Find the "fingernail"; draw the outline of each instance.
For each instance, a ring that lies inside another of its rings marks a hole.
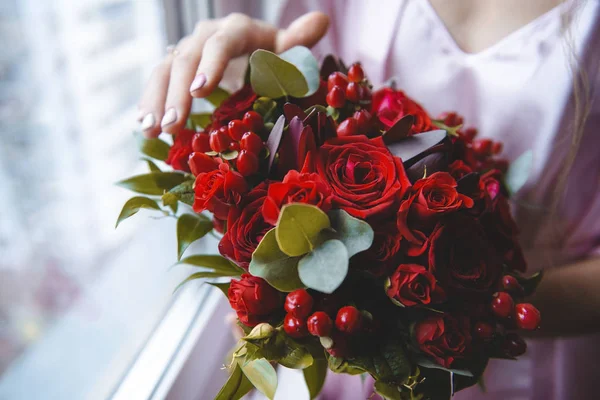
[[[169,125],[173,123],[177,120],[177,113],[175,109],[173,108],[169,108],[166,112],[161,122],[161,126],[164,127]]]
[[[146,114],[142,121],[141,125],[141,129],[144,131],[148,130],[154,127],[156,123],[155,116],[151,113],[147,113],[149,114]]]
[[[190,87],[190,92],[193,92],[200,89],[201,88],[206,84],[207,79],[205,74],[203,73],[199,73],[194,79]]]

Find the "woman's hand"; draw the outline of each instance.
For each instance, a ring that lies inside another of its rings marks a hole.
[[[139,105],[139,117],[145,137],[157,137],[162,130],[175,135],[185,124],[191,107],[192,97],[206,97],[217,87],[230,60],[260,48],[280,53],[296,45],[313,46],[326,34],[329,21],[327,15],[317,12],[311,12],[297,19],[286,29],[280,30],[262,21],[253,19],[243,14],[232,14],[222,19],[200,21],[192,34],[182,39],[173,51],[155,68],[147,85]]]

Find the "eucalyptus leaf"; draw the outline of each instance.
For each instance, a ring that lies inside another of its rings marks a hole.
[[[249,266],[249,272],[254,276],[260,277],[266,280],[270,285],[279,290],[285,292],[290,292],[303,286],[298,275],[298,264],[299,258],[295,257],[290,257],[281,251],[277,243],[275,229],[274,228],[267,232],[252,255],[252,259]]]
[[[160,208],[156,201],[142,196],[137,196],[128,200],[124,205],[118,218],[116,223],[115,228],[124,220],[136,214],[141,208],[160,210]]]
[[[446,132],[443,130],[435,130],[433,131],[420,133],[395,142],[388,145],[388,148],[393,155],[400,158],[403,162],[407,162],[427,150],[443,141],[446,137]]]
[[[304,77],[308,86],[308,91],[302,96],[306,97],[312,95],[318,90],[320,82],[319,67],[317,60],[308,48],[301,46],[295,46],[280,54],[279,57],[289,62],[298,68]]]
[[[217,87],[207,96],[203,98],[217,108],[219,106],[220,106],[223,101],[230,97],[230,93],[224,89],[220,87]]]
[[[311,400],[317,397],[321,390],[324,384],[328,369],[328,365],[327,360],[323,359],[315,359],[312,365],[304,369],[303,372],[306,384],[308,388]]]
[[[167,159],[170,148],[169,144],[157,138],[149,139],[145,138],[140,134],[136,134],[136,138],[138,146],[140,152],[152,158],[163,161]]]
[[[273,163],[282,138],[285,124],[285,118],[282,114],[277,120],[270,133],[266,142],[266,146],[269,152],[269,157],[268,166],[269,171]]]
[[[188,121],[190,124],[192,129],[196,131],[200,131],[210,124],[211,120],[211,113],[195,113],[197,114],[192,114],[188,117]]]
[[[332,228],[336,231],[335,237],[344,243],[348,251],[348,256],[351,257],[356,254],[370,248],[374,239],[374,231],[368,223],[352,216],[345,211],[340,209],[329,211],[328,215],[330,219]]]
[[[274,99],[291,96],[296,97],[304,97],[310,90],[308,83],[302,72],[297,67],[273,53],[265,50],[259,49],[252,53],[249,60],[251,69],[250,79],[253,90],[260,96],[268,97]]]
[[[261,359],[257,359],[241,365],[242,371],[251,383],[255,387],[267,397],[272,400],[274,397],[277,386],[277,375],[275,369],[265,358]]]
[[[227,259],[219,255],[194,255],[185,258],[178,262],[178,264],[186,264],[209,269],[214,272],[221,273],[223,277],[232,276],[230,277],[240,276],[245,271]]]
[[[138,175],[118,182],[115,184],[135,192],[151,195],[161,195],[166,191],[170,190],[183,182],[186,178],[184,174],[175,172],[154,172],[148,174]]]
[[[252,383],[248,379],[243,373],[241,367],[236,363],[234,368],[231,374],[226,382],[215,398],[215,400],[239,400],[245,395],[253,388]]]
[[[321,210],[317,207],[309,204],[293,203],[284,205],[280,213],[276,228],[276,239],[282,252],[292,257],[301,256],[311,251],[320,244],[321,235],[321,231],[330,227],[330,221],[328,216]]]
[[[505,183],[510,193],[513,194],[517,193],[526,183],[531,173],[533,162],[533,151],[528,150],[510,164],[505,176]]]
[[[208,233],[213,229],[212,221],[202,215],[196,214],[183,214],[178,218],[177,225],[177,234],[178,260],[180,260],[184,252],[190,244],[206,235]]]
[[[298,271],[301,281],[309,288],[325,293],[331,294],[342,284],[348,272],[349,256],[345,245],[339,240],[334,239],[326,241],[314,250],[303,257],[298,264]]]

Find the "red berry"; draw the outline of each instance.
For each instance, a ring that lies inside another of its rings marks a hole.
[[[348,78],[350,82],[355,82],[357,83],[363,81],[364,77],[364,72],[360,64],[356,63],[352,65],[348,71]]]
[[[209,134],[205,133],[196,133],[193,138],[192,141],[192,148],[194,152],[199,152],[204,153],[209,152],[212,150],[209,142]]]
[[[291,314],[287,314],[284,319],[283,327],[285,332],[290,336],[294,338],[299,338],[304,337],[308,335],[307,327],[305,321],[300,319],[296,317]]]
[[[325,350],[330,354],[335,357],[344,357],[348,355],[349,351],[347,338],[337,332],[332,338],[333,343],[331,347]]]
[[[340,309],[337,314],[336,321],[336,326],[339,331],[349,333],[354,333],[358,331],[360,327],[361,317],[359,310],[352,306],[345,306]]]
[[[476,336],[481,339],[485,341],[490,340],[492,337],[494,333],[494,329],[492,325],[488,323],[484,322],[477,322],[474,327],[474,331]]]
[[[344,74],[340,72],[334,72],[328,76],[328,91],[331,91],[334,86],[340,86],[344,91],[348,83],[348,77]]]
[[[501,142],[494,142],[491,149],[492,154],[496,155],[502,152],[503,148],[503,143]]]
[[[237,151],[239,152],[241,148],[239,142],[232,141],[229,146],[229,150],[233,151]]]
[[[370,125],[371,115],[367,110],[361,110],[354,113],[353,117],[357,122],[358,133],[361,134],[367,133],[369,129]]]
[[[226,131],[222,129],[211,131],[209,139],[210,148],[214,151],[219,153],[227,150],[231,141]]]
[[[539,311],[536,307],[529,303],[516,304],[515,309],[516,323],[519,328],[529,330],[534,330],[538,328],[541,320],[541,315]]]
[[[359,99],[363,102],[369,102],[372,100],[372,96],[371,89],[367,86],[363,86],[361,89],[361,99]]]
[[[460,131],[462,132],[462,136],[469,142],[473,140],[478,133],[477,129],[472,127],[470,127]]]
[[[357,120],[351,117],[349,118],[348,118],[339,125],[336,131],[338,137],[352,136],[358,134],[358,125]]]
[[[352,83],[349,83],[346,89],[345,93],[347,100],[356,103],[360,100],[361,100],[362,90],[362,86],[360,86],[360,84],[354,82],[350,82]]]
[[[243,122],[246,126],[247,130],[258,132],[263,128],[263,119],[261,115],[254,111],[249,111],[245,113],[243,118]]]
[[[514,309],[514,302],[512,298],[509,293],[503,292],[498,292],[494,294],[491,306],[493,313],[499,317],[504,318],[508,318],[512,313]]]
[[[507,354],[513,357],[517,357],[525,353],[527,346],[524,340],[518,335],[513,333],[510,333],[506,335],[503,347]]]
[[[311,313],[313,306],[313,299],[311,295],[304,289],[298,289],[293,291],[288,294],[285,301],[284,308],[287,312],[301,318],[305,318]]]
[[[326,97],[326,101],[328,105],[334,108],[340,108],[344,106],[346,99],[345,93],[341,86],[334,86],[328,93]]]
[[[261,138],[256,134],[252,132],[246,132],[243,136],[240,143],[242,149],[252,153],[258,155],[262,149],[263,149],[264,145]]]
[[[246,125],[242,120],[237,119],[229,122],[228,127],[228,131],[231,138],[236,141],[240,141],[243,135],[248,129]]]
[[[514,276],[509,275],[505,275],[502,279],[502,288],[507,291],[512,292],[520,293],[522,291],[522,287]]]
[[[313,314],[308,318],[307,323],[308,330],[311,335],[318,336],[329,336],[333,327],[332,319],[323,311],[318,311]]]
[[[258,172],[259,166],[259,161],[256,155],[245,150],[242,150],[237,157],[236,166],[239,173],[244,176],[248,176],[254,174]]]
[[[455,112],[446,112],[441,115],[439,119],[443,120],[444,124],[450,127],[455,127],[463,124],[463,118]]]
[[[474,141],[472,145],[473,151],[474,149],[475,153],[481,156],[490,155],[491,153],[492,145],[492,141],[489,139],[479,139],[481,140]]]

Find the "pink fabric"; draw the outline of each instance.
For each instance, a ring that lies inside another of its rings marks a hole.
[[[419,101],[434,115],[446,110],[455,110],[464,115],[467,123],[479,128],[481,136],[504,141],[504,156],[513,160],[528,149],[533,150],[534,167],[527,184],[515,199],[514,211],[522,232],[522,241],[531,271],[555,267],[600,254],[600,102],[592,98],[591,110],[576,160],[568,179],[568,184],[558,209],[558,220],[549,221],[547,215],[556,183],[571,145],[574,104],[572,93],[572,74],[569,69],[570,51],[574,51],[588,75],[593,94],[600,89],[600,35],[599,2],[595,0],[584,2],[569,1],[545,14],[488,49],[476,54],[467,54],[460,50],[427,0],[389,0],[373,2],[358,0],[318,2],[291,0],[283,7],[282,26],[305,12],[319,8],[331,16],[330,34],[314,49],[319,54],[336,53],[348,63],[360,59],[375,87],[395,76],[399,86]],[[457,394],[457,399],[594,399],[600,373],[596,367],[600,358],[600,334],[571,339],[531,340],[527,354],[519,362],[492,360],[486,373],[487,394],[483,395],[477,387]],[[372,379],[362,384],[358,377],[337,376],[330,374],[321,399],[366,399],[372,391]],[[574,18],[568,28],[571,39],[567,42],[561,28],[564,15]]]

